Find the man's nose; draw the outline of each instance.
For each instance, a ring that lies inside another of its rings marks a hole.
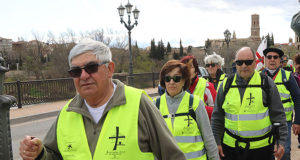
[[[85,79],[89,77],[91,75],[84,70],[86,69],[82,69],[82,72],[80,76],[81,79]]]

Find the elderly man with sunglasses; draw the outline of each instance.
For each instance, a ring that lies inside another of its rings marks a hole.
[[[287,129],[283,107],[280,101],[280,96],[272,79],[265,75],[255,71],[256,66],[255,59],[255,52],[249,47],[243,47],[236,52],[235,59],[237,73],[232,76],[225,78],[218,91],[214,109],[212,116],[212,128],[215,139],[218,146],[219,154],[222,160],[272,160],[274,155],[279,159],[281,158],[284,152],[284,147],[287,134]],[[279,138],[275,138],[278,145],[277,147],[272,146],[274,141],[272,128],[274,123],[278,124],[278,130]]]
[[[78,94],[64,106],[56,120],[48,132],[43,143],[40,139],[26,135],[20,144],[20,155],[25,160],[41,159],[52,160],[70,159],[71,160],[135,160],[153,160],[155,156],[159,160],[181,160],[186,159],[184,154],[177,145],[163,118],[148,96],[144,91],[131,87],[125,85],[118,80],[112,80],[115,64],[113,63],[110,49],[102,43],[89,39],[85,39],[77,44],[70,52],[69,57],[70,74],[73,79]]]
[[[293,127],[293,131],[295,135],[299,134],[300,132],[300,90],[294,77],[291,73],[290,71],[287,71],[281,68],[280,67],[280,63],[281,59],[284,54],[285,53],[281,50],[277,48],[268,48],[263,51],[263,52],[266,58],[265,61],[265,69],[261,72],[267,75],[274,80],[280,94],[281,101],[283,105],[286,116],[286,119],[288,127],[288,136],[286,141],[285,152],[285,153],[282,159],[285,160],[290,160],[291,140],[291,132],[293,116],[293,111],[295,108],[295,115]]]

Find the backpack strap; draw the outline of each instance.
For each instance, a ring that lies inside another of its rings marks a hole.
[[[189,102],[189,114],[196,122],[196,117],[195,112],[193,108],[193,103],[194,97],[191,93],[190,95]]]
[[[267,107],[269,106],[270,101],[270,97],[269,95],[270,91],[268,79],[268,76],[261,72],[260,74],[261,78],[261,88],[266,92],[267,96],[267,102],[264,103],[264,106]]]
[[[187,113],[169,114],[171,115],[163,115],[163,118],[174,118],[180,116],[191,116],[196,122],[196,118],[195,111],[193,109],[193,103],[194,97],[191,93],[190,95],[189,102],[189,112]],[[159,96],[156,100],[156,106],[159,110],[160,106],[160,98]]]
[[[223,93],[224,97],[225,97],[231,87],[236,88],[234,87],[238,88],[255,87],[260,87],[266,92],[267,96],[267,102],[265,103],[264,104],[265,107],[268,107],[269,105],[270,99],[269,94],[270,90],[268,80],[267,74],[266,76],[263,72],[260,73],[261,79],[261,84],[259,85],[238,85],[232,86],[233,78],[234,80],[234,75],[230,75],[227,79]]]
[[[160,106],[160,98],[159,96],[156,100],[156,106],[159,110]]]
[[[231,74],[233,75],[228,76],[225,86],[223,93],[224,97],[225,97],[229,90],[232,84],[234,77],[235,74]]]
[[[287,90],[289,90],[288,81],[286,75],[286,73],[284,69],[281,69],[282,78],[282,82],[278,83],[274,83],[277,85],[279,85],[283,84]]]

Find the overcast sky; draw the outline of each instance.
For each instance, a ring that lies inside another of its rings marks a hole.
[[[157,41],[162,39],[165,43],[170,42],[172,46],[178,46],[181,37],[184,46],[190,45],[195,46],[203,46],[206,39],[217,39],[224,38],[223,32],[228,28],[231,33],[235,30],[237,38],[246,38],[250,36],[251,18],[251,14],[255,13],[260,15],[260,34],[265,36],[268,32],[274,34],[275,43],[287,43],[290,36],[294,39],[294,33],[290,28],[291,17],[300,10],[300,5],[297,0],[130,0],[130,3],[137,7],[140,11],[139,24],[132,31],[132,39],[137,41],[140,47],[148,46],[153,38]],[[23,37],[27,40],[32,40],[32,32],[36,32],[46,35],[50,31],[57,35],[71,29],[77,34],[95,29],[110,29],[116,32],[121,36],[127,36],[127,31],[120,21],[117,9],[122,2],[123,5],[127,4],[127,0],[0,0],[0,17],[1,21],[0,32],[0,37],[10,38],[16,41],[19,37]]]

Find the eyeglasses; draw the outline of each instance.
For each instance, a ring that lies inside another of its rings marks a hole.
[[[270,60],[270,58],[271,60],[273,56],[273,59],[278,59],[280,57],[276,55],[274,56],[269,55],[265,57],[268,57],[266,58]]]
[[[165,76],[164,80],[165,78],[165,82],[169,82],[173,79],[174,82],[176,83],[180,82],[180,81],[182,77],[183,76],[172,76],[174,77],[169,76]]]
[[[289,61],[285,60],[280,61],[283,63],[287,63]]]
[[[67,72],[69,73],[71,77],[76,78],[80,77],[82,72],[82,69],[84,69],[86,73],[87,72],[89,74],[96,73],[98,71],[98,67],[108,62],[96,63],[97,62],[92,62],[87,64],[83,67],[73,67]]]
[[[238,66],[242,66],[244,62],[247,66],[248,66],[252,64],[254,60],[237,60],[235,61]]]
[[[209,66],[214,67],[217,65],[214,63],[210,64],[206,64],[206,67],[211,67]]]

